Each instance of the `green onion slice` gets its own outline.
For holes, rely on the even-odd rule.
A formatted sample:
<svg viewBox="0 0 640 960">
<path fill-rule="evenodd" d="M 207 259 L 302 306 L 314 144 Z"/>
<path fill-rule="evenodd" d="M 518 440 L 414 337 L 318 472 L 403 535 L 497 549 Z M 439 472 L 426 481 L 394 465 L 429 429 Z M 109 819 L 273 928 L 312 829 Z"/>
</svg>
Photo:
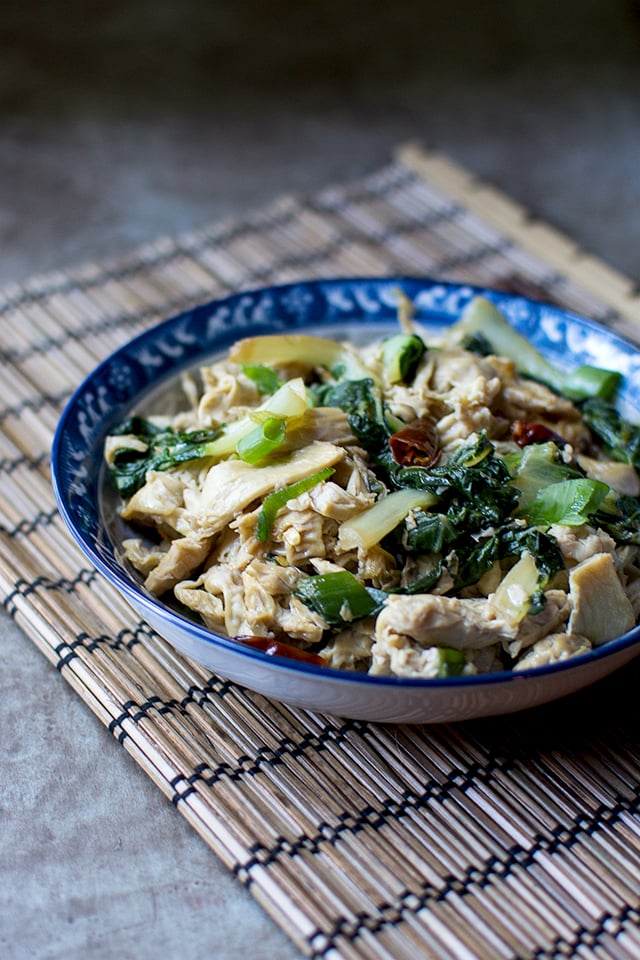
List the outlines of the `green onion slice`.
<svg viewBox="0 0 640 960">
<path fill-rule="evenodd" d="M 269 417 L 256 425 L 253 429 L 239 440 L 236 446 L 236 450 L 241 459 L 247 463 L 255 464 L 279 448 L 286 438 L 286 422 L 280 418 Z"/>
<path fill-rule="evenodd" d="M 222 459 L 236 453 L 237 445 L 244 436 L 252 431 L 257 421 L 263 422 L 270 417 L 289 421 L 303 416 L 309 405 L 307 399 L 305 384 L 302 378 L 295 378 L 282 384 L 274 394 L 266 399 L 257 409 L 224 427 L 220 436 L 208 444 L 206 452 L 208 456 Z"/>
<path fill-rule="evenodd" d="M 438 677 L 442 678 L 459 676 L 463 673 L 466 663 L 466 659 L 464 651 L 448 648 L 439 648 L 439 662 Z"/>
<path fill-rule="evenodd" d="M 334 472 L 334 467 L 324 467 L 311 475 L 288 486 L 275 491 L 267 496 L 264 500 L 258 516 L 257 530 L 256 535 L 258 540 L 262 542 L 268 540 L 277 513 L 287 502 L 297 497 L 330 477 Z"/>
<path fill-rule="evenodd" d="M 406 488 L 389 493 L 366 510 L 341 525 L 339 535 L 340 545 L 346 549 L 357 547 L 368 549 L 381 540 L 401 523 L 410 512 L 418 508 L 427 509 L 435 504 L 438 499 L 432 492 Z"/>
</svg>

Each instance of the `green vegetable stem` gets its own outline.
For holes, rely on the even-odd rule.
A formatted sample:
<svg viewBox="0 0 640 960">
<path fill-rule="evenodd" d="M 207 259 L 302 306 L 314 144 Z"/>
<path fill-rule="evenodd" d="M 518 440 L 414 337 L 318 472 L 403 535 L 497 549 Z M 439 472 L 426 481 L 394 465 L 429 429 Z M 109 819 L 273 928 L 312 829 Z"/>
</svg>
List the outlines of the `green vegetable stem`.
<svg viewBox="0 0 640 960">
<path fill-rule="evenodd" d="M 286 438 L 286 422 L 281 418 L 271 417 L 257 424 L 254 429 L 238 440 L 236 448 L 239 457 L 246 462 L 252 464 L 257 463 L 279 448 Z"/>
<path fill-rule="evenodd" d="M 410 381 L 413 377 L 417 367 L 426 349 L 425 345 L 421 338 L 415 334 L 397 334 L 385 340 L 382 346 L 382 361 L 384 374 L 388 383 L 393 384 Z"/>
<path fill-rule="evenodd" d="M 485 297 L 476 297 L 469 304 L 453 330 L 470 343 L 476 338 L 480 338 L 481 342 L 490 344 L 494 353 L 511 358 L 520 372 L 533 379 L 541 381 L 570 399 L 579 401 L 591 397 L 607 400 L 612 398 L 621 380 L 621 374 L 589 365 L 583 365 L 568 373 L 563 372 L 555 367 L 523 336 L 514 329 L 496 306 Z"/>
<path fill-rule="evenodd" d="M 275 519 L 278 512 L 286 503 L 311 489 L 319 483 L 329 478 L 334 472 L 334 467 L 325 467 L 308 476 L 288 486 L 275 491 L 267 496 L 264 500 L 258 515 L 256 538 L 263 543 L 268 540 Z"/>
</svg>

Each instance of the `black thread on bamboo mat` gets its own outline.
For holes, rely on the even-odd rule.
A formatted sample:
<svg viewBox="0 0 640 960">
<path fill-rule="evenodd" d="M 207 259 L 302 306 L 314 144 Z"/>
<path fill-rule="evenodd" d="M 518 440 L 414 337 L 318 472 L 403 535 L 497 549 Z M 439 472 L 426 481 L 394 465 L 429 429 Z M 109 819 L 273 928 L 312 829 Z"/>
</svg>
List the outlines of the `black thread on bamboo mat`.
<svg viewBox="0 0 640 960">
<path fill-rule="evenodd" d="M 284 257 L 265 266 L 253 269 L 246 274 L 246 282 L 250 285 L 258 285 L 270 282 L 273 277 L 284 271 L 315 269 L 322 262 L 328 260 L 352 243 L 351 238 L 345 234 L 341 233 L 323 246 L 308 252 L 292 254 L 288 257 Z M 368 242 L 366 234 L 362 234 L 358 239 L 359 243 Z"/>
<path fill-rule="evenodd" d="M 210 699 L 210 694 L 218 698 L 224 698 L 229 692 L 233 685 L 230 681 L 221 679 L 213 676 L 205 684 L 199 685 L 190 685 L 185 696 L 179 701 L 174 701 L 178 706 L 184 710 L 190 704 L 194 704 L 199 707 Z"/>
<path fill-rule="evenodd" d="M 223 699 L 233 685 L 228 681 L 212 677 L 207 684 L 199 687 L 192 685 L 183 699 L 179 701 L 174 698 L 165 701 L 153 694 L 140 703 L 130 700 L 122 705 L 122 712 L 109 723 L 108 729 L 114 735 L 117 728 L 122 727 L 116 739 L 121 744 L 128 735 L 122 726 L 124 720 L 131 720 L 136 724 L 153 710 L 162 715 L 177 711 L 184 716 L 188 716 L 187 706 L 192 702 L 201 708 L 203 701 L 209 700 L 209 693 Z M 91 638 L 91 644 L 86 644 L 86 635 L 79 635 L 75 643 L 63 645 L 73 650 L 74 646 L 81 645 L 88 649 L 94 648 L 103 640 L 115 649 L 123 646 L 129 649 L 136 643 L 140 642 L 140 635 L 148 635 L 148 626 L 141 621 L 136 631 L 123 630 L 114 641 L 112 638 Z M 177 794 L 171 799 L 175 806 L 185 796 L 181 794 Z M 203 778 L 198 774 L 194 774 L 188 779 L 195 781 Z M 181 775 L 180 780 L 188 778 Z M 239 779 L 238 775 L 231 779 Z M 188 789 L 187 795 L 193 791 Z M 128 638 L 125 642 L 125 634 Z"/>
<path fill-rule="evenodd" d="M 371 199 L 383 198 L 414 184 L 424 185 L 424 180 L 414 171 L 409 168 L 401 166 L 390 166 L 379 174 L 354 183 L 324 189 L 314 197 L 304 199 L 304 208 L 323 211 L 337 211 L 349 206 L 361 204 Z"/>
<path fill-rule="evenodd" d="M 259 284 L 267 282 L 274 276 L 284 271 L 315 268 L 321 262 L 329 259 L 353 242 L 352 238 L 348 233 L 342 232 L 322 247 L 306 253 L 293 254 L 251 271 L 247 273 L 245 282 L 249 284 Z M 431 265 L 431 269 L 436 275 L 452 270 L 478 263 L 489 257 L 501 254 L 514 246 L 511 240 L 505 238 L 497 242 L 480 245 L 471 250 L 461 254 L 451 255 Z M 379 241 L 365 232 L 356 235 L 358 243 L 378 243 Z M 397 225 L 392 232 L 390 229 L 384 241 L 385 247 L 398 233 Z M 412 223 L 408 228 L 410 233 L 415 229 Z M 394 256 L 389 249 L 389 255 Z"/>
<path fill-rule="evenodd" d="M 136 724 L 149 715 L 153 710 L 160 715 L 171 713 L 175 708 L 175 704 L 171 704 L 164 701 L 158 695 L 150 695 L 142 704 L 138 704 L 134 701 L 128 701 L 123 704 L 123 709 L 129 713 L 130 717 Z M 135 713 L 129 712 L 135 709 Z"/>
<path fill-rule="evenodd" d="M 12 417 L 19 418 L 24 412 L 29 411 L 37 413 L 47 406 L 52 406 L 58 409 L 66 402 L 71 395 L 72 390 L 66 390 L 56 394 L 42 394 L 32 398 L 28 398 L 21 401 L 17 404 L 0 409 L 0 423 L 5 420 Z"/>
<path fill-rule="evenodd" d="M 502 255 L 514 247 L 513 241 L 506 237 L 502 237 L 497 242 L 480 244 L 468 251 L 462 253 L 449 255 L 434 264 L 433 269 L 437 275 L 444 274 L 452 270 L 476 264 L 493 256 Z"/>
<path fill-rule="evenodd" d="M 55 508 L 48 512 L 39 511 L 33 519 L 23 519 L 12 529 L 0 524 L 0 531 L 12 539 L 18 536 L 23 535 L 27 536 L 41 527 L 49 525 L 55 521 L 58 516 L 58 510 Z"/>
<path fill-rule="evenodd" d="M 111 721 L 108 725 L 107 729 L 116 739 L 119 744 L 123 745 L 124 741 L 130 736 L 125 730 L 123 724 L 131 718 L 128 712 L 124 711 L 114 718 Z M 120 728 L 119 732 L 116 734 L 118 727 Z"/>
<path fill-rule="evenodd" d="M 522 296 L 526 298 L 548 303 L 563 309 L 571 309 L 571 304 L 567 302 L 566 292 L 563 296 L 562 289 L 570 282 L 567 276 L 557 271 L 550 271 L 540 279 L 532 280 L 519 273 L 510 274 L 501 280 L 492 281 L 491 286 L 496 289 Z M 622 318 L 620 312 L 611 307 L 599 309 L 593 308 L 589 310 L 588 317 L 606 326 L 615 326 Z"/>
<path fill-rule="evenodd" d="M 286 225 L 299 217 L 301 208 L 298 204 L 286 210 L 271 213 L 267 210 L 256 216 L 236 220 L 228 226 L 220 229 L 203 229 L 195 240 L 189 240 L 188 236 L 177 238 L 170 249 L 158 254 L 133 255 L 123 265 L 104 264 L 89 277 L 67 277 L 44 283 L 36 290 L 23 289 L 18 296 L 6 299 L 0 306 L 0 317 L 23 306 L 40 302 L 54 295 L 65 295 L 76 291 L 85 292 L 110 282 L 122 282 L 147 269 L 154 269 L 166 265 L 175 259 L 190 258 L 213 245 L 219 247 L 247 234 Z M 398 167 L 398 174 L 389 176 L 378 184 L 365 182 L 359 187 L 362 198 L 382 196 L 400 188 L 407 182 L 421 180 L 413 171 Z M 389 171 L 393 174 L 394 168 L 390 166 Z"/>
<path fill-rule="evenodd" d="M 452 219 L 459 211 L 459 207 L 452 206 L 431 211 L 420 218 L 404 220 L 379 230 L 366 230 L 342 229 L 329 241 L 323 246 L 301 254 L 293 254 L 275 261 L 269 265 L 255 269 L 247 273 L 245 282 L 251 284 L 265 283 L 275 274 L 288 270 L 317 267 L 318 262 L 330 259 L 337 253 L 351 244 L 365 243 L 382 246 L 381 253 L 387 252 L 392 257 L 392 251 L 384 249 L 396 238 L 425 230 L 433 229 L 438 223 Z M 473 249 L 462 254 L 451 255 L 431 265 L 430 270 L 436 274 L 449 270 L 477 263 L 487 257 L 500 254 L 513 247 L 513 242 L 505 237 L 496 242 L 478 245 Z M 345 202 L 345 211 L 349 208 Z"/>
<path fill-rule="evenodd" d="M 132 699 L 123 703 L 121 713 L 112 719 L 108 726 L 108 731 L 114 735 L 119 726 L 120 730 L 116 738 L 121 745 L 128 735 L 124 729 L 123 725 L 125 721 L 131 721 L 137 725 L 151 713 L 155 712 L 162 715 L 172 712 L 174 707 L 155 695 L 151 695 L 141 705 Z M 183 776 L 179 776 L 177 780 L 182 780 Z"/>
<path fill-rule="evenodd" d="M 459 212 L 459 207 L 452 206 L 431 211 L 421 217 L 397 222 L 380 230 L 362 231 L 351 229 L 342 230 L 323 246 L 302 254 L 292 254 L 263 267 L 247 272 L 244 282 L 249 285 L 264 283 L 277 273 L 287 270 L 313 268 L 317 261 L 327 260 L 350 244 L 367 243 L 385 247 L 398 237 L 434 228 L 438 223 L 451 219 Z M 16 348 L 0 350 L 0 358 L 7 363 L 18 365 L 25 362 L 33 356 L 54 349 L 60 349 L 72 341 L 80 342 L 88 338 L 115 330 L 124 324 L 135 322 L 142 323 L 159 315 L 165 316 L 186 309 L 199 299 L 195 294 L 168 301 L 160 307 L 145 307 L 132 312 L 124 312 L 113 317 L 108 317 L 84 326 L 81 332 L 65 329 L 58 335 L 20 349 Z M 481 251 L 477 249 L 457 258 L 450 258 L 453 266 L 475 263 L 483 257 Z M 268 229 L 281 225 L 277 223 L 266 224 L 265 237 L 268 237 Z M 297 212 L 287 218 L 293 220 L 300 214 Z M 487 255 L 496 252 L 493 248 L 487 248 Z M 445 267 L 449 268 L 449 262 L 445 260 Z"/>
<path fill-rule="evenodd" d="M 318 734 L 307 732 L 297 742 L 287 737 L 282 739 L 277 748 L 263 746 L 258 749 L 255 756 L 244 754 L 236 758 L 234 765 L 224 762 L 214 768 L 204 762 L 195 766 L 192 773 L 183 777 L 191 788 L 199 781 L 209 787 L 214 786 L 220 779 L 240 780 L 247 776 L 256 776 L 263 766 L 275 766 L 284 761 L 285 756 L 296 759 L 310 750 L 320 752 L 329 745 L 340 745 L 350 733 L 363 731 L 360 721 L 348 720 L 336 727 L 328 727 Z M 183 793 L 175 793 L 172 802 L 176 805 L 186 797 Z"/>
<path fill-rule="evenodd" d="M 15 612 L 15 597 L 27 597 L 40 589 L 49 592 L 62 591 L 66 593 L 73 593 L 80 584 L 89 585 L 96 579 L 97 571 L 93 568 L 83 568 L 73 579 L 61 578 L 55 580 L 43 575 L 31 581 L 26 580 L 22 578 L 15 582 L 13 588 L 3 600 L 3 607 L 8 614 L 13 616 Z"/>
<path fill-rule="evenodd" d="M 283 852 L 292 856 L 301 848 L 317 854 L 325 843 L 333 847 L 343 833 L 355 835 L 370 828 L 376 830 L 384 826 L 388 821 L 397 820 L 409 812 L 425 809 L 432 803 L 443 803 L 449 798 L 451 789 L 455 787 L 462 790 L 475 784 L 478 779 L 488 779 L 493 771 L 505 772 L 511 764 L 506 764 L 497 757 L 491 759 L 483 766 L 471 764 L 465 774 L 458 770 L 442 782 L 431 780 L 423 793 L 417 795 L 410 791 L 403 791 L 402 800 L 384 799 L 379 810 L 369 804 L 357 811 L 345 811 L 337 817 L 338 822 L 335 826 L 322 822 L 313 836 L 303 835 L 290 841 L 280 836 L 271 848 L 260 844 L 254 845 L 252 858 L 236 868 L 237 875 L 249 874 L 253 866 L 268 866 L 276 862 Z M 250 885 L 251 880 L 247 875 L 246 886 Z"/>
<path fill-rule="evenodd" d="M 503 879 L 509 875 L 518 867 L 527 869 L 527 861 L 534 862 L 527 851 L 515 845 L 506 852 L 510 855 L 506 862 L 495 855 L 490 856 L 482 870 L 477 867 L 468 867 L 463 877 L 456 877 L 450 874 L 442 877 L 444 886 L 434 892 L 433 884 L 425 884 L 421 893 L 417 899 L 404 907 L 397 906 L 397 920 L 387 920 L 383 914 L 366 914 L 366 920 L 355 928 L 351 921 L 348 933 L 342 920 L 337 920 L 333 929 L 325 934 L 328 943 L 322 953 L 313 955 L 319 957 L 324 956 L 328 949 L 335 947 L 340 936 L 347 936 L 350 941 L 354 941 L 364 929 L 374 933 L 389 923 L 393 925 L 402 922 L 405 912 L 415 914 L 432 903 L 441 901 L 449 894 L 454 893 L 463 897 L 470 894 L 470 886 L 486 887 L 494 876 Z M 538 852 L 544 851 L 552 854 L 566 845 L 551 841 L 546 845 L 542 842 L 545 838 L 539 838 Z M 637 813 L 638 801 L 625 808 L 618 809 L 616 819 L 624 813 Z M 588 835 L 592 835 L 596 826 L 602 827 L 602 822 L 594 824 Z M 519 856 L 520 852 L 527 854 L 525 858 Z M 544 956 L 549 957 L 549 953 L 545 952 Z"/>
<path fill-rule="evenodd" d="M 140 640 L 140 635 L 146 633 L 146 625 L 141 621 L 135 631 L 128 628 L 122 629 L 115 637 L 109 635 L 91 636 L 85 633 L 79 633 L 73 640 L 63 641 L 52 650 L 58 657 L 54 667 L 60 672 L 74 660 L 78 657 L 77 648 L 82 648 L 91 654 L 104 645 L 114 650 L 126 649 L 131 650 Z"/>
<path fill-rule="evenodd" d="M 195 791 L 198 781 L 210 787 L 222 779 L 237 781 L 247 776 L 254 776 L 265 763 L 270 765 L 281 760 L 283 749 L 292 757 L 298 756 L 310 747 L 317 750 L 321 749 L 328 743 L 340 743 L 352 729 L 359 730 L 361 725 L 356 721 L 346 721 L 340 727 L 326 730 L 318 735 L 305 735 L 304 741 L 284 743 L 275 751 L 268 748 L 260 748 L 256 757 L 241 754 L 233 765 L 225 761 L 213 768 L 206 763 L 198 764 L 191 774 L 179 773 L 169 784 L 173 791 L 171 801 L 175 807 Z M 123 704 L 121 713 L 112 719 L 107 728 L 121 745 L 129 735 L 124 728 L 125 720 L 137 724 L 154 711 L 161 715 L 168 714 L 181 707 L 183 715 L 188 715 L 182 704 L 189 699 L 165 701 L 155 695 L 140 703 L 130 700 Z M 64 648 L 70 652 L 61 659 L 61 665 L 67 665 L 76 655 L 70 644 L 60 644 L 60 654 Z M 273 759 L 278 753 L 278 760 Z"/>
<path fill-rule="evenodd" d="M 177 775 L 168 782 L 173 791 L 172 802 L 176 807 L 180 801 L 188 798 L 191 794 L 196 792 L 196 787 L 192 784 L 188 783 L 183 774 Z M 187 782 L 187 786 L 182 789 L 180 785 Z"/>
<path fill-rule="evenodd" d="M 141 643 L 140 635 L 145 633 L 143 622 L 134 630 L 127 628 L 122 629 L 114 636 L 106 634 L 94 636 L 84 633 L 78 634 L 75 639 L 67 645 L 72 649 L 81 647 L 91 654 L 104 646 L 116 651 L 124 649 L 131 651 L 137 644 Z"/>
<path fill-rule="evenodd" d="M 14 458 L 0 458 L 0 473 L 11 474 L 22 467 L 26 467 L 30 471 L 37 471 L 49 462 L 49 451 L 41 453 L 34 458 L 25 454 Z"/>
<path fill-rule="evenodd" d="M 575 957 L 579 955 L 580 947 L 596 948 L 604 937 L 616 938 L 624 929 L 628 923 L 637 926 L 640 919 L 640 914 L 637 907 L 626 905 L 619 912 L 615 913 L 606 912 L 592 927 L 582 927 L 576 931 L 573 937 L 569 938 L 558 936 L 543 950 L 538 950 L 533 956 L 533 960 L 548 960 L 555 957 Z"/>
<path fill-rule="evenodd" d="M 402 801 L 387 799 L 383 804 L 383 810 L 377 810 L 369 805 L 356 813 L 350 811 L 340 815 L 336 827 L 326 823 L 320 824 L 314 836 L 304 835 L 295 839 L 278 838 L 272 848 L 257 844 L 252 849 L 252 858 L 236 868 L 236 872 L 249 887 L 251 881 L 248 875 L 253 866 L 270 866 L 284 853 L 293 857 L 302 848 L 316 854 L 324 843 L 334 845 L 343 833 L 356 834 L 368 828 L 380 829 L 389 819 L 396 820 L 409 811 L 424 809 L 430 802 L 443 803 L 449 798 L 452 787 L 464 790 L 477 784 L 478 780 L 489 780 L 492 771 L 505 772 L 514 765 L 494 757 L 482 765 L 472 764 L 465 773 L 457 770 L 441 783 L 431 782 L 428 790 L 418 796 L 407 791 Z M 635 813 L 640 807 L 640 786 L 637 786 L 635 799 L 631 802 L 625 797 L 619 796 L 614 803 L 602 804 L 589 815 L 582 814 L 572 828 L 557 826 L 548 838 L 539 834 L 532 837 L 533 844 L 529 849 L 516 844 L 508 849 L 506 858 L 495 855 L 489 857 L 482 868 L 471 866 L 461 878 L 451 877 L 450 892 L 462 893 L 470 883 L 482 887 L 487 886 L 494 876 L 505 877 L 518 867 L 527 869 L 534 864 L 537 854 L 544 852 L 551 854 L 563 849 L 569 849 L 578 842 L 582 836 L 594 836 L 602 827 L 614 824 L 626 814 Z"/>
<path fill-rule="evenodd" d="M 23 308 L 40 303 L 53 296 L 59 295 L 64 296 L 77 292 L 88 292 L 109 282 L 121 283 L 148 269 L 165 266 L 173 260 L 191 256 L 187 249 L 176 245 L 172 250 L 159 254 L 154 257 L 144 256 L 134 257 L 121 267 L 102 266 L 90 277 L 85 278 L 69 276 L 62 280 L 56 280 L 42 286 L 36 290 L 23 289 L 18 296 L 6 300 L 0 306 L 0 317 Z M 203 238 L 202 242 L 193 245 L 194 250 L 208 246 L 211 242 Z"/>
<path fill-rule="evenodd" d="M 318 958 L 335 946 L 340 936 L 355 940 L 364 929 L 374 933 L 389 923 L 400 923 L 407 912 L 413 914 L 450 894 L 468 896 L 474 887 L 487 887 L 497 878 L 502 880 L 518 869 L 526 870 L 536 862 L 536 856 L 543 852 L 551 855 L 578 843 L 581 836 L 593 836 L 605 826 L 610 827 L 627 815 L 636 813 L 640 807 L 640 785 L 637 786 L 635 799 L 631 802 L 619 796 L 613 804 L 602 804 L 590 815 L 583 814 L 572 829 L 558 827 L 550 836 L 532 835 L 532 847 L 527 848 L 515 843 L 500 855 L 491 854 L 482 865 L 469 865 L 462 875 L 447 874 L 442 877 L 442 886 L 438 888 L 426 882 L 420 891 L 408 891 L 394 904 L 381 904 L 385 911 L 361 915 L 361 922 L 354 926 L 353 921 L 338 919 L 331 930 L 323 934 L 327 944 L 322 951 L 314 954 Z M 403 801 L 386 800 L 383 811 L 367 805 L 357 812 L 345 812 L 338 819 L 338 826 L 322 823 L 314 836 L 303 835 L 293 839 L 279 837 L 272 848 L 256 842 L 250 850 L 251 857 L 243 864 L 237 864 L 233 872 L 248 889 L 252 883 L 251 871 L 254 866 L 268 867 L 283 854 L 293 858 L 302 850 L 316 854 L 325 843 L 334 845 L 342 833 L 355 833 L 368 828 L 379 829 L 390 816 L 397 818 L 407 811 L 426 807 L 431 802 L 445 802 L 453 785 L 459 789 L 461 772 L 456 772 L 441 783 L 431 782 L 430 789 L 417 796 L 406 790 Z M 503 763 L 496 757 L 489 761 L 495 769 L 503 770 Z M 463 775 L 471 787 L 476 776 Z M 389 910 L 396 911 L 397 919 L 389 920 Z"/>
<path fill-rule="evenodd" d="M 63 641 L 52 650 L 57 655 L 58 659 L 55 664 L 55 668 L 60 672 L 74 660 L 78 658 L 78 655 L 75 649 L 72 649 L 71 644 Z"/>
<path fill-rule="evenodd" d="M 558 306 L 562 306 L 554 297 L 553 290 L 560 284 L 567 280 L 558 271 L 550 271 L 543 278 L 535 281 L 528 278 L 519 273 L 511 273 L 500 280 L 495 281 L 491 284 L 495 289 L 510 293 L 530 299 L 548 303 Z"/>
<path fill-rule="evenodd" d="M 194 295 L 182 296 L 167 300 L 160 306 L 149 305 L 130 311 L 123 311 L 111 317 L 106 317 L 92 323 L 85 324 L 80 331 L 64 329 L 58 336 L 45 338 L 41 341 L 32 343 L 22 349 L 5 349 L 0 351 L 0 361 L 17 366 L 40 354 L 63 348 L 69 342 L 80 342 L 102 334 L 115 331 L 121 327 L 136 323 L 144 324 L 148 321 L 184 311 L 195 304 Z"/>
<path fill-rule="evenodd" d="M 429 210 L 417 217 L 412 217 L 407 214 L 404 219 L 395 221 L 378 229 L 372 225 L 366 228 L 358 228 L 351 224 L 346 227 L 340 226 L 339 231 L 340 238 L 352 243 L 358 243 L 367 242 L 385 246 L 394 238 L 433 229 L 441 223 L 453 220 L 463 212 L 459 204 L 451 203 L 445 206 Z M 342 202 L 329 205 L 324 205 L 316 200 L 307 204 L 304 209 L 324 216 L 328 213 L 345 216 L 353 205 L 348 198 L 344 198 Z"/>
<path fill-rule="evenodd" d="M 274 211 L 266 210 L 259 213 L 252 218 L 242 219 L 221 228 L 211 227 L 202 231 L 195 241 L 190 241 L 188 237 L 179 240 L 184 255 L 193 258 L 211 248 L 219 249 L 236 241 L 249 234 L 266 232 L 288 226 L 299 216 L 301 207 L 297 204 L 282 210 L 278 209 Z"/>
<path fill-rule="evenodd" d="M 418 218 L 401 220 L 379 230 L 358 230 L 352 226 L 342 227 L 323 245 L 302 253 L 294 253 L 276 260 L 262 267 L 247 271 L 244 282 L 247 285 L 265 283 L 274 275 L 288 270 L 313 268 L 320 262 L 329 259 L 350 245 L 366 243 L 385 247 L 394 239 L 401 236 L 432 229 L 439 223 L 453 218 L 460 211 L 456 205 L 431 211 Z M 349 204 L 346 200 L 343 205 L 332 208 L 332 212 L 347 211 Z M 317 202 L 315 207 L 309 203 L 304 209 L 316 209 L 320 212 L 325 212 Z M 298 209 L 290 219 L 294 220 L 301 214 Z M 264 230 L 264 238 L 268 240 L 268 230 Z M 474 252 L 473 262 L 478 258 Z"/>
</svg>

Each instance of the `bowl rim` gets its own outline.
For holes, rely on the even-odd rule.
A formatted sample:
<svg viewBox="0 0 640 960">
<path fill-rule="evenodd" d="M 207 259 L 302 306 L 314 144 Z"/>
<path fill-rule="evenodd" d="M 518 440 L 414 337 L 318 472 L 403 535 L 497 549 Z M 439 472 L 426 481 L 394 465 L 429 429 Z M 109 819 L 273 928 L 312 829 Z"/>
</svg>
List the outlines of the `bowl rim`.
<svg viewBox="0 0 640 960">
<path fill-rule="evenodd" d="M 467 291 L 472 295 L 490 295 L 497 303 L 516 302 L 544 308 L 567 320 L 605 336 L 609 341 L 640 354 L 640 347 L 599 323 L 578 313 L 548 302 L 482 285 L 437 279 L 426 276 L 404 275 L 381 276 L 342 276 L 304 279 L 246 288 L 202 302 L 164 318 L 123 343 L 100 361 L 72 392 L 58 421 L 51 446 L 51 481 L 59 513 L 76 543 L 100 573 L 127 598 L 134 608 L 151 610 L 156 618 L 165 619 L 195 639 L 262 666 L 281 668 L 316 678 L 321 681 L 418 690 L 463 688 L 519 682 L 572 671 L 587 666 L 630 648 L 640 640 L 640 623 L 625 633 L 582 654 L 553 663 L 516 671 L 511 670 L 442 678 L 390 677 L 317 665 L 278 655 L 271 655 L 213 631 L 174 610 L 160 598 L 153 596 L 119 564 L 116 570 L 108 566 L 95 546 L 80 527 L 69 503 L 61 467 L 62 449 L 68 424 L 89 387 L 102 373 L 131 351 L 148 342 L 152 343 L 187 317 L 197 312 L 205 313 L 213 308 L 240 302 L 241 298 L 255 296 L 272 291 L 281 293 L 300 288 L 351 287 L 364 284 L 401 286 L 405 284 L 422 286 L 426 289 L 440 287 L 450 292 Z M 214 343 L 184 363 L 171 367 L 141 393 L 132 396 L 103 421 L 102 436 L 106 435 L 110 425 L 138 402 L 148 391 L 177 376 L 181 369 L 189 369 L 204 359 L 206 353 L 216 354 L 216 348 Z M 230 331 L 230 341 L 247 334 L 245 330 Z M 96 478 L 101 472 L 101 463 L 96 470 Z"/>
</svg>

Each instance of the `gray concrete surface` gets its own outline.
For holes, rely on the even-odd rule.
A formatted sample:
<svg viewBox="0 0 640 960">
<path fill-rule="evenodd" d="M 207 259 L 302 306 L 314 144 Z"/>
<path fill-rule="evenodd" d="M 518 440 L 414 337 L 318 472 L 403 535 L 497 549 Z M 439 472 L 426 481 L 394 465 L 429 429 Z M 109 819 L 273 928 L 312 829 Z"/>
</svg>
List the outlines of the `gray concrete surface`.
<svg viewBox="0 0 640 960">
<path fill-rule="evenodd" d="M 637 3 L 614 0 L 434 3 L 402 0 L 389 4 L 319 0 L 315 3 L 157 1 L 10 3 L 2 4 L 0 74 L 0 282 L 117 253 L 161 233 L 170 234 L 254 207 L 283 192 L 307 193 L 329 182 L 353 179 L 386 163 L 397 142 L 416 137 L 442 150 L 574 237 L 578 242 L 637 280 L 640 276 L 640 24 Z M 149 959 L 158 956 L 235 958 L 249 951 L 256 960 L 297 958 L 300 954 L 228 873 L 13 623 L 0 618 L 3 660 L 0 703 L 0 956 L 9 960 Z"/>
</svg>

